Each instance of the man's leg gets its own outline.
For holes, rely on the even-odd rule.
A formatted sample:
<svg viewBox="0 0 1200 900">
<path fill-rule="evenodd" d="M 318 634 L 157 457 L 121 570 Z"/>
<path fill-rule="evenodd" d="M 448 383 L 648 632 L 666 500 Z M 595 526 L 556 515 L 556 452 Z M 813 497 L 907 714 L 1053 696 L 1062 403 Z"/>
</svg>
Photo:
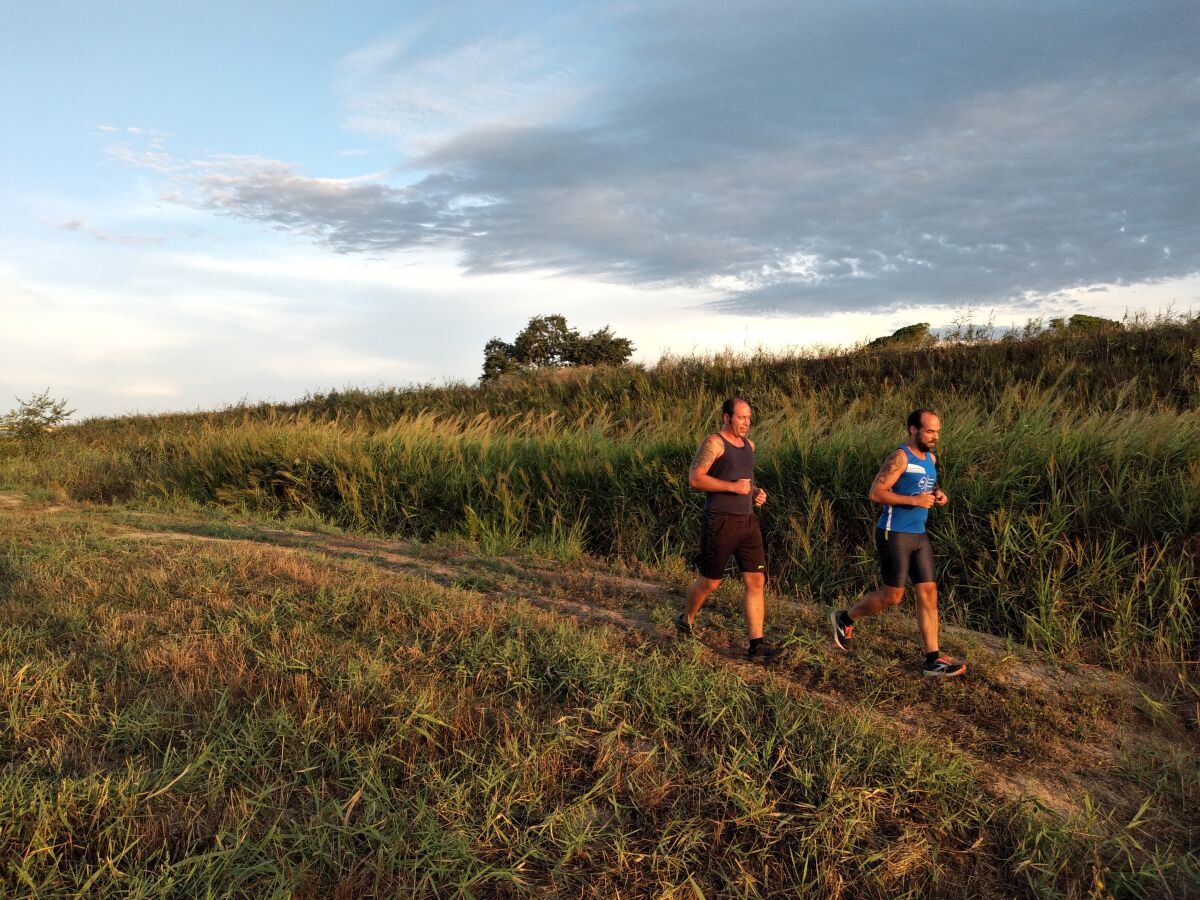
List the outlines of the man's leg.
<svg viewBox="0 0 1200 900">
<path fill-rule="evenodd" d="M 690 627 L 693 623 L 695 616 L 707 599 L 720 586 L 721 578 L 713 579 L 700 575 L 689 588 L 686 597 L 682 617 Z"/>
<path fill-rule="evenodd" d="M 925 653 L 924 676 L 959 676 L 966 673 L 966 664 L 939 652 L 939 619 L 937 590 L 932 545 L 927 534 L 921 534 L 913 557 L 912 576 L 917 599 L 916 614 Z"/>
<path fill-rule="evenodd" d="M 916 540 L 916 545 L 911 558 L 911 574 L 917 599 L 916 608 L 916 615 L 927 659 L 933 659 L 932 654 L 939 649 L 939 622 L 935 568 L 932 544 L 927 533 L 921 533 Z"/>
<path fill-rule="evenodd" d="M 898 605 L 902 602 L 904 594 L 904 587 L 894 587 L 884 584 L 875 590 L 864 595 L 848 612 L 850 619 L 854 622 L 877 614 L 885 609 Z"/>
<path fill-rule="evenodd" d="M 764 621 L 764 591 L 766 572 L 765 548 L 759 520 L 754 514 L 743 519 L 741 533 L 735 549 L 735 555 L 744 581 L 744 611 L 749 640 L 754 641 L 762 640 Z"/>
<path fill-rule="evenodd" d="M 944 677 L 962 676 L 966 674 L 967 666 L 964 662 L 955 660 L 947 654 L 942 653 L 939 648 L 939 619 L 937 603 L 937 589 L 935 581 L 928 581 L 915 584 L 917 600 L 916 607 L 917 621 L 921 632 L 925 656 L 923 674 L 927 676 Z"/>
<path fill-rule="evenodd" d="M 743 577 L 745 585 L 744 608 L 749 640 L 746 657 L 750 661 L 770 664 L 781 658 L 784 649 L 776 644 L 768 642 L 763 638 L 764 618 L 764 599 L 765 573 L 759 571 L 743 572 Z"/>
<path fill-rule="evenodd" d="M 874 615 L 885 609 L 900 603 L 904 595 L 904 587 L 893 587 L 885 581 L 879 588 L 865 595 L 849 610 L 836 610 L 831 613 L 831 621 L 833 640 L 838 649 L 847 652 L 852 652 L 853 633 L 857 621 Z M 885 578 L 888 571 L 885 566 Z"/>
<path fill-rule="evenodd" d="M 889 535 L 880 529 L 875 530 L 875 543 L 881 570 L 881 584 L 879 588 L 866 594 L 850 609 L 833 615 L 833 624 L 835 631 L 835 639 L 843 649 L 848 649 L 843 642 L 850 639 L 850 633 L 838 629 L 850 629 L 856 621 L 878 614 L 883 610 L 899 604 L 902 600 L 908 577 L 910 551 L 906 537 L 898 534 Z"/>
<path fill-rule="evenodd" d="M 745 586 L 744 601 L 744 608 L 749 640 L 755 640 L 763 637 L 764 620 L 764 598 L 765 576 L 762 572 L 747 572 L 742 574 Z"/>
<path fill-rule="evenodd" d="M 918 625 L 921 632 L 924 649 L 927 654 L 939 650 L 938 634 L 939 622 L 937 600 L 937 587 L 935 582 L 925 582 L 914 585 L 916 597 L 916 616 Z"/>
<path fill-rule="evenodd" d="M 732 549 L 724 546 L 721 537 L 725 529 L 726 517 L 706 514 L 701 523 L 699 548 L 695 560 L 698 576 L 687 591 L 682 612 L 676 621 L 676 628 L 681 633 L 690 635 L 695 616 L 708 598 L 719 586 Z"/>
</svg>

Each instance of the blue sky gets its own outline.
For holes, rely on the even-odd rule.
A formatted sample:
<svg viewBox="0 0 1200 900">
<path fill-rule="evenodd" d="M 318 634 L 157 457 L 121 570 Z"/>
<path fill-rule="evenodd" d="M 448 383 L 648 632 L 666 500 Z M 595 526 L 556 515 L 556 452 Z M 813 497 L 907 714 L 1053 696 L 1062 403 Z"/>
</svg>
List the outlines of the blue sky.
<svg viewBox="0 0 1200 900">
<path fill-rule="evenodd" d="M 488 338 L 511 338 L 533 314 L 560 312 L 583 331 L 609 325 L 651 363 L 663 353 L 852 343 L 918 320 L 944 326 L 965 310 L 1001 325 L 1080 311 L 1109 315 L 1200 308 L 1200 8 L 1193 2 L 1109 3 L 814 2 L 456 3 L 86 4 L 6 2 L 0 44 L 0 167 L 0 400 L 48 388 L 85 415 L 209 408 L 243 399 L 290 399 L 333 387 L 475 379 Z"/>
</svg>

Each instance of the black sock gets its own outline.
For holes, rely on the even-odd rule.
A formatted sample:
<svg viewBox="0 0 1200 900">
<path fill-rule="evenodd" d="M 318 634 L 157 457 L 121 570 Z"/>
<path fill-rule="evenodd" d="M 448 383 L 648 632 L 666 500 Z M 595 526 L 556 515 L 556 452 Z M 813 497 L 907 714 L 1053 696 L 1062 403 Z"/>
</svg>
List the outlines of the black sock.
<svg viewBox="0 0 1200 900">
<path fill-rule="evenodd" d="M 930 652 L 926 653 L 926 665 L 931 665 L 936 662 L 940 654 L 940 650 L 935 650 Z"/>
<path fill-rule="evenodd" d="M 763 638 L 754 638 L 749 640 L 749 649 L 752 651 L 757 649 L 763 642 Z"/>
<path fill-rule="evenodd" d="M 854 620 L 850 616 L 848 611 L 842 610 L 844 611 L 839 611 L 839 623 L 844 627 L 849 626 L 854 624 Z"/>
</svg>

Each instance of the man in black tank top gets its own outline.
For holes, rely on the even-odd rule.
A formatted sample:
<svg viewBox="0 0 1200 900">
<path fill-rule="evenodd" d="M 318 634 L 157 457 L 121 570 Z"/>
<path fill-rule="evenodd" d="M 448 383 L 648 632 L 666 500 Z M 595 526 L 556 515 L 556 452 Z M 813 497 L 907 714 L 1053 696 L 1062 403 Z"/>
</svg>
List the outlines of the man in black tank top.
<svg viewBox="0 0 1200 900">
<path fill-rule="evenodd" d="M 769 662 L 779 655 L 781 649 L 763 640 L 765 557 L 761 531 L 755 509 L 766 502 L 768 494 L 754 483 L 754 444 L 747 436 L 751 421 L 751 408 L 742 398 L 732 397 L 722 405 L 722 431 L 706 436 L 690 466 L 689 486 L 707 493 L 696 564 L 699 576 L 688 590 L 684 608 L 674 623 L 680 633 L 690 635 L 695 615 L 723 578 L 730 556 L 736 557 L 745 586 L 744 607 L 749 639 L 747 655 L 750 660 Z"/>
</svg>

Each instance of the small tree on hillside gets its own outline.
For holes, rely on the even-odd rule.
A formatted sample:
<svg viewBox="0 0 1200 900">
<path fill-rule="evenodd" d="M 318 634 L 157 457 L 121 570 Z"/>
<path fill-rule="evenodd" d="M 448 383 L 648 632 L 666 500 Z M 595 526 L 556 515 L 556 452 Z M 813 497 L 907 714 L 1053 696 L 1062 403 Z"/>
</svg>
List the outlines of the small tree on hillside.
<svg viewBox="0 0 1200 900">
<path fill-rule="evenodd" d="M 567 326 L 565 317 L 561 315 L 533 316 L 524 330 L 518 334 L 512 345 L 515 359 L 524 366 L 536 368 L 566 364 L 572 343 L 578 339 L 578 334 Z"/>
<path fill-rule="evenodd" d="M 521 365 L 517 362 L 515 346 L 494 337 L 485 345 L 483 369 L 481 381 L 485 382 L 490 381 L 503 375 L 520 369 Z"/>
<path fill-rule="evenodd" d="M 67 400 L 57 400 L 51 397 L 48 388 L 44 391 L 34 395 L 26 402 L 17 397 L 18 406 L 0 418 L 0 428 L 23 440 L 30 441 L 41 437 L 47 432 L 67 421 L 75 410 L 67 410 Z"/>
<path fill-rule="evenodd" d="M 617 336 L 606 326 L 585 337 L 576 335 L 568 347 L 567 363 L 571 365 L 620 365 L 627 362 L 632 353 L 634 346 L 631 340 Z"/>
<path fill-rule="evenodd" d="M 868 349 L 875 349 L 895 347 L 917 347 L 935 344 L 937 339 L 929 330 L 929 323 L 917 323 L 912 325 L 902 327 L 898 329 L 889 336 L 877 338 L 867 344 Z"/>
<path fill-rule="evenodd" d="M 1061 318 L 1050 319 L 1049 327 L 1050 331 L 1060 331 L 1069 330 L 1079 332 L 1089 332 L 1110 329 L 1120 329 L 1123 325 L 1118 321 L 1088 314 L 1073 314 L 1066 322 Z"/>
<path fill-rule="evenodd" d="M 532 316 L 527 325 L 511 343 L 493 337 L 485 346 L 482 382 L 487 382 L 510 372 L 552 367 L 591 365 L 619 365 L 627 362 L 634 349 L 633 341 L 616 336 L 607 326 L 586 336 L 569 327 L 563 315 Z"/>
</svg>

